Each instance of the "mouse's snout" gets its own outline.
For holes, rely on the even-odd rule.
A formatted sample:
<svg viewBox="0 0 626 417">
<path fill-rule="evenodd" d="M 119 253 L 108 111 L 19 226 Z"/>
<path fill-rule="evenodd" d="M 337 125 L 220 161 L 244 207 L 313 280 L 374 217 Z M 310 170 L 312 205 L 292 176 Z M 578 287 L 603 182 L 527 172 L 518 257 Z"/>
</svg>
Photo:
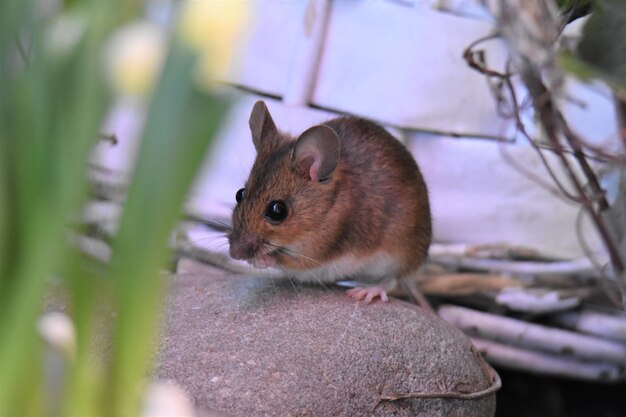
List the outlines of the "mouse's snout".
<svg viewBox="0 0 626 417">
<path fill-rule="evenodd" d="M 261 243 L 261 239 L 256 236 L 243 236 L 239 238 L 230 238 L 230 255 L 235 259 L 248 259 L 253 258 L 258 251 L 259 247 Z"/>
</svg>

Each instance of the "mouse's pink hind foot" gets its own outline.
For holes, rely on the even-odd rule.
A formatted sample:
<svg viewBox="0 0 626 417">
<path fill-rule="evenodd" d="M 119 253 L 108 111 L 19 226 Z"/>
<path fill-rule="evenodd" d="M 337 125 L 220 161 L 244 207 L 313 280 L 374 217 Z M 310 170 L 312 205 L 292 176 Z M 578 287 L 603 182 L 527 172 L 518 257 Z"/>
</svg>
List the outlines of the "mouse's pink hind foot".
<svg viewBox="0 0 626 417">
<path fill-rule="evenodd" d="M 364 300 L 368 305 L 378 297 L 384 302 L 388 302 L 388 298 L 385 287 L 381 285 L 382 286 L 364 287 L 356 287 L 346 291 L 349 297 L 354 299 L 358 301 Z"/>
</svg>

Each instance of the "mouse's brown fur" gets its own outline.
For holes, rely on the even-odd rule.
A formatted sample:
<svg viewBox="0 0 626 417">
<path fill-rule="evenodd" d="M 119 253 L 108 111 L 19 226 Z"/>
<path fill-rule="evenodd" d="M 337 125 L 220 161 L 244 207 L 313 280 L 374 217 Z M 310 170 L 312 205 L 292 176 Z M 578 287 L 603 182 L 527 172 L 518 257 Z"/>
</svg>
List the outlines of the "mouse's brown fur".
<svg viewBox="0 0 626 417">
<path fill-rule="evenodd" d="M 342 117 L 327 121 L 324 125 L 331 128 L 339 139 L 339 156 L 336 166 L 328 178 L 314 181 L 294 159 L 296 139 L 276 129 L 268 112 L 264 121 L 250 119 L 258 154 L 245 187 L 245 195 L 233 212 L 233 229 L 229 238 L 232 255 L 237 258 L 249 259 L 263 255 L 271 258 L 273 265 L 290 270 L 314 269 L 348 256 L 357 263 L 381 254 L 395 259 L 387 273 L 399 278 L 417 270 L 425 260 L 431 239 L 431 219 L 426 185 L 414 159 L 404 146 L 381 127 L 370 121 L 353 117 Z M 280 224 L 273 224 L 265 216 L 268 204 L 276 200 L 284 200 L 288 208 L 288 215 Z M 338 275 L 335 279 L 348 278 Z"/>
</svg>

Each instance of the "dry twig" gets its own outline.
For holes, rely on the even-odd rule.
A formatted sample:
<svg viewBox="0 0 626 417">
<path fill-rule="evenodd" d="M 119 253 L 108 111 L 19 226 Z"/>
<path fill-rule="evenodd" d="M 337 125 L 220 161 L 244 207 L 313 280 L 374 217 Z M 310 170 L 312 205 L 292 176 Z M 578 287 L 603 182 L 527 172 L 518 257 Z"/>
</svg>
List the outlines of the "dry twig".
<svg viewBox="0 0 626 417">
<path fill-rule="evenodd" d="M 527 132 L 520 115 L 520 105 L 511 78 L 514 74 L 508 64 L 506 72 L 497 71 L 487 67 L 483 51 L 475 51 L 476 46 L 485 41 L 494 38 L 496 33 L 474 41 L 465 49 L 463 56 L 469 66 L 486 76 L 488 80 L 497 79 L 500 84 L 507 91 L 512 109 L 509 116 L 515 120 L 517 130 L 535 150 L 552 181 L 556 186 L 559 194 L 571 201 L 580 204 L 590 216 L 608 252 L 616 275 L 624 280 L 626 273 L 626 265 L 609 230 L 600 213 L 610 208 L 608 202 L 596 176 L 587 160 L 585 149 L 594 153 L 597 157 L 614 161 L 619 160 L 623 161 L 625 157 L 616 157 L 602 152 L 595 147 L 591 147 L 571 129 L 554 103 L 551 91 L 545 86 L 539 71 L 531 61 L 522 56 L 517 57 L 517 70 L 528 91 L 536 114 L 548 140 L 549 148 L 555 155 L 573 190 L 569 191 L 557 176 L 555 171 L 543 153 L 544 147 L 539 145 Z M 557 191 L 541 178 L 525 169 L 506 153 L 502 152 L 503 157 L 511 166 L 530 179 L 552 193 Z M 626 105 L 617 99 L 620 121 L 626 120 Z M 586 181 L 586 188 L 567 154 L 572 154 Z M 502 97 L 499 93 L 495 98 L 500 107 L 502 102 Z M 626 139 L 626 132 L 621 123 L 620 132 Z M 561 144 L 561 136 L 565 139 L 567 146 Z M 503 21 L 501 25 L 509 24 Z M 626 287 L 626 282 L 621 283 Z"/>
</svg>

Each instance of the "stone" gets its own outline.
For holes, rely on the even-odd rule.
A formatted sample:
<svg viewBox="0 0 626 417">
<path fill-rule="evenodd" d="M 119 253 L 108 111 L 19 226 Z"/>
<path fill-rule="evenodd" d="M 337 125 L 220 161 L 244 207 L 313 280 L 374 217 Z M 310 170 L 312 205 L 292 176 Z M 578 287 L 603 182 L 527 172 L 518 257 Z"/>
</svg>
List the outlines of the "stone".
<svg viewBox="0 0 626 417">
<path fill-rule="evenodd" d="M 283 280 L 229 275 L 219 272 L 197 272 L 175 275 L 171 284 L 163 336 L 154 372 L 155 379 L 174 381 L 184 389 L 198 408 L 229 416 L 430 416 L 489 417 L 495 414 L 495 391 L 500 380 L 476 353 L 469 341 L 459 330 L 412 304 L 391 298 L 387 303 L 377 301 L 369 305 L 351 300 L 336 286 L 304 285 Z M 425 395 L 439 398 L 414 398 Z"/>
</svg>

